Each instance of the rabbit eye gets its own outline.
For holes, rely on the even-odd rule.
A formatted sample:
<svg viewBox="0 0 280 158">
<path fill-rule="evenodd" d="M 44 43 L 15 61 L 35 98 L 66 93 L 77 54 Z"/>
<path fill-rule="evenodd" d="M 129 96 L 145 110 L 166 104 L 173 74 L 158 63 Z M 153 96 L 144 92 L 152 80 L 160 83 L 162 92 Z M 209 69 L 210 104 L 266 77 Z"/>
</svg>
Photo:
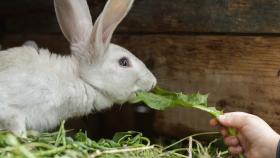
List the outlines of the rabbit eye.
<svg viewBox="0 0 280 158">
<path fill-rule="evenodd" d="M 123 58 L 119 59 L 119 65 L 125 67 L 129 67 L 130 66 L 129 59 L 126 57 L 121 57 Z"/>
</svg>

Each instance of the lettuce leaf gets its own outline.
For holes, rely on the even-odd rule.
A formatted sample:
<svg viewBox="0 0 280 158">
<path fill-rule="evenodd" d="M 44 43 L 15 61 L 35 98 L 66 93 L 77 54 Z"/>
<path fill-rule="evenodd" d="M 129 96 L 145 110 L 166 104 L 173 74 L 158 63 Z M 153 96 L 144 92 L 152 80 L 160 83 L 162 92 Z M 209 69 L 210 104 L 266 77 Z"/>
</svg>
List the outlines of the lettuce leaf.
<svg viewBox="0 0 280 158">
<path fill-rule="evenodd" d="M 223 112 L 218 110 L 214 107 L 212 107 L 208 106 L 208 95 L 203 95 L 199 93 L 188 95 L 181 93 L 171 92 L 157 87 L 151 92 L 138 92 L 136 95 L 137 98 L 137 102 L 143 102 L 148 106 L 153 109 L 158 110 L 164 110 L 169 108 L 180 107 L 192 108 L 201 110 L 210 113 L 212 116 L 217 117 L 223 114 Z"/>
</svg>

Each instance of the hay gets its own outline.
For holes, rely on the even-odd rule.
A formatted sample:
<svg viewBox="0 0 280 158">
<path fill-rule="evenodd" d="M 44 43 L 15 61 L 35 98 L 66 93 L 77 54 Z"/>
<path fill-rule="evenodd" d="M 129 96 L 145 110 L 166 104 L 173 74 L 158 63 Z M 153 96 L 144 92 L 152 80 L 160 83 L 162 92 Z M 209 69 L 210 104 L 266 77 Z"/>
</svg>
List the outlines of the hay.
<svg viewBox="0 0 280 158">
<path fill-rule="evenodd" d="M 214 135 L 218 133 L 206 133 L 193 135 L 180 140 L 170 145 L 165 147 L 161 145 L 151 144 L 150 140 L 142 135 L 142 133 L 133 131 L 116 133 L 112 139 L 101 139 L 98 141 L 91 140 L 84 132 L 79 132 L 72 137 L 67 136 L 64 127 L 64 121 L 60 127 L 59 131 L 51 133 L 47 133 L 29 132 L 26 138 L 18 137 L 8 132 L 2 131 L 0 133 L 0 158 L 215 158 L 228 158 L 230 157 L 227 151 L 216 148 L 212 145 L 219 141 L 216 139 L 206 146 L 194 138 L 203 135 Z"/>
</svg>

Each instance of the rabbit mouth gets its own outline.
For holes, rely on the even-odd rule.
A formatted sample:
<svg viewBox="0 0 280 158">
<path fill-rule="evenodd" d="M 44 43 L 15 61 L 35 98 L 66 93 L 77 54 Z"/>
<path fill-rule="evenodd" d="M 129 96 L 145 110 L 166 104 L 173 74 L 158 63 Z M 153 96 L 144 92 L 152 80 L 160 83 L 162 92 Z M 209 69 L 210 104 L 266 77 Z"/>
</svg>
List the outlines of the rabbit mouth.
<svg viewBox="0 0 280 158">
<path fill-rule="evenodd" d="M 134 92 L 128 97 L 128 101 L 127 102 L 131 104 L 137 103 L 138 101 L 137 96 L 136 98 L 136 93 L 138 92 Z"/>
</svg>

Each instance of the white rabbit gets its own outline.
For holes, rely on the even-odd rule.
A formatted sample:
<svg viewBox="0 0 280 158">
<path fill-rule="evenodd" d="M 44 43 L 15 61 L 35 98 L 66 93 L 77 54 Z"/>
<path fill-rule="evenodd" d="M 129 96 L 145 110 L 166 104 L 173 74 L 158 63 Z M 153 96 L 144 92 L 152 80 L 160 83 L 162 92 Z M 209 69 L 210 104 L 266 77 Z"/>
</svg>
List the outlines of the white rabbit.
<svg viewBox="0 0 280 158">
<path fill-rule="evenodd" d="M 26 46 L 18 47 L 0 51 L 0 129 L 9 130 L 19 135 L 23 134 L 30 129 L 42 131 L 51 129 L 57 126 L 62 120 L 77 116 L 87 115 L 94 110 L 99 110 L 110 107 L 115 103 L 121 104 L 135 97 L 135 92 L 140 90 L 147 91 L 154 87 L 156 83 L 156 79 L 153 75 L 139 59 L 134 56 L 127 50 L 117 45 L 110 43 L 113 32 L 131 8 L 133 0 L 108 0 L 106 6 L 94 25 L 93 25 L 88 6 L 86 0 L 54 0 L 55 9 L 59 24 L 64 35 L 70 43 L 72 56 L 62 56 L 51 54 L 47 49 L 40 49 L 37 51 L 34 47 Z"/>
</svg>

